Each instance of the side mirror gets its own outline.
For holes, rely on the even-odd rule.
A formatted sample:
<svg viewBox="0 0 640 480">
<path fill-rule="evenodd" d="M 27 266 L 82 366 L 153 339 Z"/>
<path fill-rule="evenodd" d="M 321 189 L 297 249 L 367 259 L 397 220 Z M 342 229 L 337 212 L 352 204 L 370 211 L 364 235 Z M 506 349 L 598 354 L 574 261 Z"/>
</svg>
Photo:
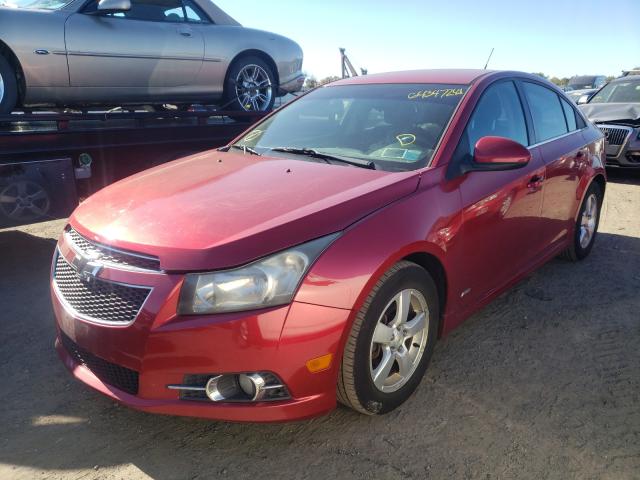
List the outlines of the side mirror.
<svg viewBox="0 0 640 480">
<path fill-rule="evenodd" d="M 507 138 L 495 136 L 486 136 L 478 140 L 474 149 L 474 159 L 473 164 L 466 167 L 465 171 L 496 171 L 517 169 L 523 167 L 528 164 L 531 159 L 531 154 L 527 148 L 515 141 Z"/>
<path fill-rule="evenodd" d="M 589 102 L 590 96 L 589 94 L 585 94 L 585 95 L 580 96 L 576 103 L 579 105 L 585 104 Z"/>
<path fill-rule="evenodd" d="M 131 0 L 100 0 L 97 7 L 97 11 L 101 13 L 114 13 L 128 11 L 131 9 Z"/>
</svg>

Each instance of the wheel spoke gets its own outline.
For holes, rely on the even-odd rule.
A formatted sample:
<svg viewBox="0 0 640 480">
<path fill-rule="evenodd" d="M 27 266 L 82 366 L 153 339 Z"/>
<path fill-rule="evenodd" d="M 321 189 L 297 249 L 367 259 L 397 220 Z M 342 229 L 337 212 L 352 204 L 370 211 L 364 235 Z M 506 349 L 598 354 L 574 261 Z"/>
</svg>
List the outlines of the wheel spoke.
<svg viewBox="0 0 640 480">
<path fill-rule="evenodd" d="M 394 337 L 393 332 L 393 328 L 390 327 L 379 321 L 374 331 L 373 338 L 373 343 L 384 344 L 389 344 Z"/>
<path fill-rule="evenodd" d="M 254 110 L 259 111 L 260 109 L 258 105 L 257 101 L 254 97 L 252 100 L 251 98 L 251 103 L 254 109 Z"/>
<path fill-rule="evenodd" d="M 19 196 L 23 196 L 27 195 L 27 186 L 26 182 L 18 182 L 17 185 L 18 192 Z"/>
<path fill-rule="evenodd" d="M 390 348 L 386 347 L 383 350 L 383 355 L 381 360 L 378 366 L 373 372 L 373 380 L 375 385 L 380 389 L 383 387 L 385 382 L 388 377 L 395 360 L 394 356 L 391 352 Z"/>
<path fill-rule="evenodd" d="M 0 203 L 16 203 L 17 199 L 17 196 L 12 196 L 14 197 L 4 194 L 6 195 L 0 195 Z"/>
<path fill-rule="evenodd" d="M 392 322 L 393 325 L 398 326 L 403 324 L 407 321 L 410 303 L 410 298 L 411 294 L 409 290 L 404 290 L 395 297 L 396 307 L 396 314 Z"/>
<path fill-rule="evenodd" d="M 412 361 L 406 349 L 403 353 L 396 352 L 395 356 L 395 360 L 397 361 L 399 368 L 398 372 L 401 377 L 406 378 L 410 373 L 412 365 Z"/>
<path fill-rule="evenodd" d="M 47 199 L 47 195 L 45 191 L 43 190 L 41 190 L 37 192 L 30 197 L 32 201 L 43 199 Z"/>
<path fill-rule="evenodd" d="M 406 338 L 412 337 L 423 331 L 426 325 L 426 312 L 420 312 L 409 322 L 406 323 L 404 327 L 403 332 Z"/>
</svg>

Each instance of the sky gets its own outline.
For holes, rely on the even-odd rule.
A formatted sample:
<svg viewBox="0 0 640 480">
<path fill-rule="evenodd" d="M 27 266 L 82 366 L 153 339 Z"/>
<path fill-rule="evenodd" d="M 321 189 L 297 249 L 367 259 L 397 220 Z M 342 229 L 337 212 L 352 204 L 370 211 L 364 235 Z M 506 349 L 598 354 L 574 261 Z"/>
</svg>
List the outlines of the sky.
<svg viewBox="0 0 640 480">
<path fill-rule="evenodd" d="M 303 71 L 319 79 L 332 75 L 340 75 L 340 47 L 347 48 L 347 54 L 356 68 L 367 68 L 369 73 L 426 68 L 483 68 L 491 49 L 495 49 L 488 68 L 540 72 L 550 76 L 565 77 L 583 74 L 620 75 L 622 70 L 640 66 L 640 0 L 394 0 L 295 0 L 213 0 L 216 4 L 245 26 L 275 32 L 291 38 L 300 44 L 305 54 Z"/>
</svg>

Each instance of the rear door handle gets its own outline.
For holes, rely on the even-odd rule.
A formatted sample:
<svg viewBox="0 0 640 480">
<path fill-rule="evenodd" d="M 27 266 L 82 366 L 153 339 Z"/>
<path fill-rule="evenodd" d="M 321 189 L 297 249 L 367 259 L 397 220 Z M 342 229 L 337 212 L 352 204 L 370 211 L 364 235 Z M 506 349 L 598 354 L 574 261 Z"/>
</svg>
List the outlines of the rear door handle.
<svg viewBox="0 0 640 480">
<path fill-rule="evenodd" d="M 178 30 L 180 34 L 181 35 L 185 37 L 190 37 L 192 36 L 192 32 L 191 29 L 186 28 L 182 28 Z"/>
</svg>

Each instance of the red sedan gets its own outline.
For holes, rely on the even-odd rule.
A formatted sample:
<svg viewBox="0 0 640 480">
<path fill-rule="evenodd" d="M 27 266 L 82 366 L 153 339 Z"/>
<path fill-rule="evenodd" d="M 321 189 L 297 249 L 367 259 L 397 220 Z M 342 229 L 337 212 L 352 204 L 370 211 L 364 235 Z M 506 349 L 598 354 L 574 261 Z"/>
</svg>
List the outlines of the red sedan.
<svg viewBox="0 0 640 480">
<path fill-rule="evenodd" d="M 51 286 L 58 333 L 56 344 L 60 357 L 76 378 L 115 400 L 144 411 L 239 421 L 275 421 L 301 419 L 329 412 L 340 402 L 364 414 L 383 414 L 401 405 L 416 389 L 427 369 L 436 340 L 529 273 L 559 254 L 575 261 L 587 257 L 594 243 L 606 183 L 604 137 L 573 105 L 561 91 L 539 77 L 516 72 L 434 70 L 374 75 L 341 81 L 315 90 L 279 110 L 224 148 L 192 156 L 132 176 L 97 193 L 77 208 L 59 241 L 53 262 Z"/>
</svg>

